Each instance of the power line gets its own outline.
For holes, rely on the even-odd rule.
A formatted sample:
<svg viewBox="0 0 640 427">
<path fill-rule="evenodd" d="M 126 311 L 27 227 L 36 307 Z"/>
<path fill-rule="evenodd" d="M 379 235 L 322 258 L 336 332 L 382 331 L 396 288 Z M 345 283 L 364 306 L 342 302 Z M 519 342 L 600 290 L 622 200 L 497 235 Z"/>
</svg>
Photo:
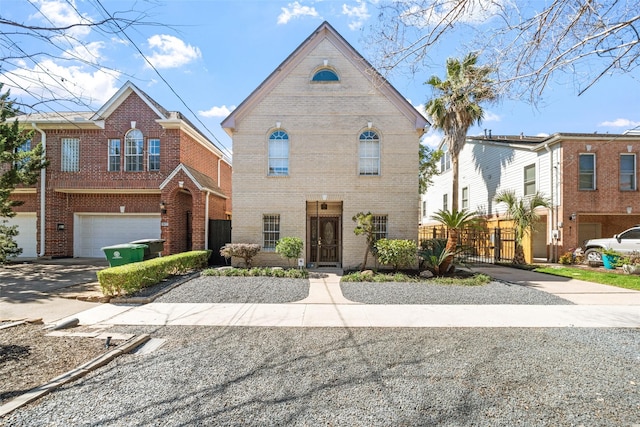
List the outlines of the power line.
<svg viewBox="0 0 640 427">
<path fill-rule="evenodd" d="M 172 92 L 195 118 L 209 133 L 219 144 L 229 157 L 232 157 L 232 153 L 200 119 L 196 113 L 190 108 L 184 100 L 153 64 L 151 62 L 136 44 L 121 27 L 117 20 L 113 22 L 117 26 L 121 33 L 133 46 L 136 50 Z M 95 1 L 109 18 L 113 18 L 103 5 L 100 0 L 95 0 Z"/>
</svg>

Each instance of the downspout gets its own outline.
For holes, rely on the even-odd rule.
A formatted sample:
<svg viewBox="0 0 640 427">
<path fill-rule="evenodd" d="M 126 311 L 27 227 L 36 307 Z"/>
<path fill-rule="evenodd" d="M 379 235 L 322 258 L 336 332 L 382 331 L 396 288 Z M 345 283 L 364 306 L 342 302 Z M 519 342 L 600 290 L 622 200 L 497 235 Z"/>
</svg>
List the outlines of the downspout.
<svg viewBox="0 0 640 427">
<path fill-rule="evenodd" d="M 220 169 L 222 158 L 221 156 L 218 161 L 217 170 L 217 185 L 220 186 L 221 173 Z"/>
<path fill-rule="evenodd" d="M 547 142 L 544 147 L 549 154 L 550 176 L 550 199 L 551 229 L 552 233 L 548 236 L 551 240 L 550 261 L 555 263 L 556 259 L 556 253 L 557 241 L 553 234 L 553 230 L 556 230 L 556 210 L 554 205 L 555 195 L 554 177 L 556 172 L 556 168 L 554 165 L 554 150 L 551 150 Z"/>
<path fill-rule="evenodd" d="M 45 204 L 46 200 L 45 196 L 46 182 L 46 168 L 41 168 L 40 184 L 41 188 L 40 189 L 40 251 L 37 257 L 43 257 L 45 254 L 45 226 L 46 222 L 45 220 L 46 208 Z M 32 123 L 32 127 L 41 134 L 41 142 L 43 149 L 43 159 L 46 158 L 46 134 L 44 131 L 37 127 L 36 123 Z"/>
<path fill-rule="evenodd" d="M 209 241 L 209 201 L 210 191 L 207 191 L 206 195 L 205 206 L 205 246 L 205 250 L 209 249 L 208 245 Z"/>
</svg>

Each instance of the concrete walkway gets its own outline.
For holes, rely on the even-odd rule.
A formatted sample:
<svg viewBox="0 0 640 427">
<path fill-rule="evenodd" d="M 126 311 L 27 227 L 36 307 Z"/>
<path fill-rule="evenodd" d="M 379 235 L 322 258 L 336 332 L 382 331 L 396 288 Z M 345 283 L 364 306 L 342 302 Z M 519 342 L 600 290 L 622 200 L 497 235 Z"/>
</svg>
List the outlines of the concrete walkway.
<svg viewBox="0 0 640 427">
<path fill-rule="evenodd" d="M 157 325 L 246 326 L 284 327 L 587 327 L 592 328 L 609 327 L 640 328 L 640 292 L 568 279 L 557 278 L 548 275 L 495 266 L 473 268 L 497 279 L 532 287 L 567 299 L 578 305 L 376 305 L 355 303 L 345 299 L 340 290 L 340 270 L 315 272 L 310 279 L 310 295 L 302 301 L 285 304 L 186 304 L 152 303 L 140 306 L 103 304 L 77 314 L 81 324 L 99 327 L 114 325 Z"/>
</svg>

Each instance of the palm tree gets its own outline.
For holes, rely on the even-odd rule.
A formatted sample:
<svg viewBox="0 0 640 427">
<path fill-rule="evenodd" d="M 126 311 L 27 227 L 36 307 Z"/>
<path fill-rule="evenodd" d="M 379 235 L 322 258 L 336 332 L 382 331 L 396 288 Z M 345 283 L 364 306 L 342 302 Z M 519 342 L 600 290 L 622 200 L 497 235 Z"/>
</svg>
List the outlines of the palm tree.
<svg viewBox="0 0 640 427">
<path fill-rule="evenodd" d="M 462 211 L 452 210 L 453 211 L 443 210 L 439 210 L 432 215 L 432 218 L 447 227 L 448 233 L 448 237 L 445 251 L 449 254 L 439 268 L 440 271 L 446 273 L 453 261 L 454 256 L 457 252 L 459 235 L 461 230 L 466 226 L 474 222 L 475 220 L 476 213 L 463 209 Z"/>
<path fill-rule="evenodd" d="M 476 66 L 478 57 L 476 53 L 468 53 L 461 62 L 458 58 L 448 58 L 446 64 L 446 80 L 442 80 L 436 76 L 432 76 L 426 83 L 432 87 L 435 97 L 426 104 L 426 113 L 432 118 L 432 127 L 444 131 L 444 141 L 449 151 L 452 165 L 452 211 L 458 211 L 458 156 L 465 142 L 468 130 L 473 124 L 480 124 L 484 116 L 484 111 L 479 104 L 486 102 L 491 102 L 497 100 L 497 95 L 493 87 L 493 81 L 487 76 L 494 71 L 489 66 Z"/>
<path fill-rule="evenodd" d="M 518 198 L 513 190 L 504 190 L 497 194 L 494 200 L 498 203 L 505 203 L 507 206 L 507 215 L 514 222 L 515 238 L 515 250 L 513 264 L 526 264 L 524 253 L 523 242 L 524 236 L 532 233 L 539 218 L 536 209 L 541 207 L 550 208 L 550 203 L 548 199 L 538 192 L 532 195 L 522 198 Z"/>
</svg>

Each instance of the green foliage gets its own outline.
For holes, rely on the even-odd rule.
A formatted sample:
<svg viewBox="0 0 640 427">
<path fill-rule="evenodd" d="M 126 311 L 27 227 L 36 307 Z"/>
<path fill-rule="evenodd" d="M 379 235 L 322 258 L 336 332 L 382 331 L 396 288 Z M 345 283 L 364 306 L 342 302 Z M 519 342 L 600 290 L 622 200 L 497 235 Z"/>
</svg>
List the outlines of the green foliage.
<svg viewBox="0 0 640 427">
<path fill-rule="evenodd" d="M 481 123 L 484 115 L 484 111 L 480 104 L 497 100 L 497 94 L 494 88 L 494 82 L 488 76 L 494 71 L 491 67 L 477 65 L 478 57 L 477 53 L 469 53 L 462 60 L 455 58 L 449 58 L 446 62 L 446 79 L 442 80 L 437 76 L 433 76 L 425 83 L 432 87 L 433 97 L 427 103 L 425 109 L 431 120 L 433 128 L 443 130 L 445 143 L 451 156 L 452 169 L 452 210 L 458 210 L 458 156 L 465 143 L 468 130 L 472 125 Z"/>
<path fill-rule="evenodd" d="M 423 263 L 429 271 L 431 271 L 434 275 L 439 276 L 448 272 L 443 270 L 443 266 L 447 263 L 449 256 L 453 254 L 446 249 L 447 241 L 446 239 L 428 239 L 421 241 L 421 242 L 418 254 Z M 447 266 L 451 266 L 450 262 Z"/>
<path fill-rule="evenodd" d="M 375 242 L 375 246 L 377 251 L 377 259 L 383 264 L 392 265 L 395 271 L 401 268 L 406 268 L 414 265 L 417 259 L 417 247 L 415 242 L 410 240 L 394 239 L 388 239 L 384 238 Z"/>
<path fill-rule="evenodd" d="M 374 253 L 375 249 L 375 244 L 376 238 L 375 238 L 374 215 L 370 212 L 365 213 L 359 212 L 351 218 L 357 224 L 354 230 L 354 234 L 358 236 L 364 235 L 366 239 L 366 248 L 363 262 L 361 268 L 361 272 L 366 268 L 369 251 L 370 252 Z"/>
<path fill-rule="evenodd" d="M 443 155 L 443 151 L 439 150 L 435 150 L 420 143 L 419 156 L 419 193 L 421 194 L 425 193 L 430 184 L 431 186 L 433 177 L 439 174 L 438 163 Z"/>
<path fill-rule="evenodd" d="M 635 276 L 620 274 L 613 272 L 603 272 L 581 267 L 539 267 L 533 271 L 585 281 L 604 284 L 618 287 L 628 289 L 640 290 L 640 280 Z"/>
<path fill-rule="evenodd" d="M 291 260 L 299 258 L 303 248 L 304 244 L 302 239 L 297 237 L 282 237 L 276 244 L 276 252 L 288 260 L 289 265 L 291 265 Z"/>
<path fill-rule="evenodd" d="M 559 264 L 568 265 L 572 264 L 574 263 L 574 259 L 573 252 L 569 251 L 564 254 L 560 256 L 558 260 Z"/>
<path fill-rule="evenodd" d="M 346 282 L 362 282 L 383 283 L 387 282 L 406 283 L 424 283 L 444 285 L 473 286 L 481 286 L 490 282 L 491 278 L 483 274 L 477 274 L 470 277 L 461 278 L 457 277 L 444 277 L 422 278 L 418 276 L 413 276 L 401 273 L 388 274 L 382 273 L 374 273 L 353 272 L 342 276 L 341 281 Z"/>
<path fill-rule="evenodd" d="M 194 251 L 177 254 L 164 257 L 154 258 L 145 261 L 107 268 L 98 272 L 97 275 L 103 294 L 108 296 L 132 294 L 145 287 L 154 285 L 172 275 L 183 274 L 195 270 L 201 269 L 207 266 L 210 251 Z"/>
<path fill-rule="evenodd" d="M 289 269 L 264 267 L 254 267 L 249 269 L 243 268 L 234 268 L 222 267 L 224 268 L 208 269 L 204 270 L 200 275 L 207 276 L 238 277 L 270 277 L 293 278 L 308 278 L 308 270 L 293 268 Z"/>
<path fill-rule="evenodd" d="M 0 94 L 0 218 L 15 216 L 13 208 L 22 204 L 24 202 L 10 199 L 11 192 L 20 184 L 31 185 L 36 183 L 40 170 L 47 165 L 41 144 L 24 149 L 31 137 L 31 133 L 25 131 L 18 122 L 14 120 L 10 122 L 9 119 L 16 116 L 19 112 L 13 105 L 13 101 L 9 97 L 11 92 L 7 92 Z M 0 264 L 4 263 L 11 257 L 21 253 L 14 239 L 18 233 L 3 224 L 0 230 Z M 0 92 L 4 86 L 0 82 Z"/>
<path fill-rule="evenodd" d="M 220 250 L 220 255 L 228 259 L 234 257 L 242 258 L 244 261 L 245 267 L 250 268 L 252 259 L 259 252 L 261 248 L 259 244 L 239 243 L 230 243 L 223 246 Z"/>
<path fill-rule="evenodd" d="M 0 264 L 6 264 L 12 257 L 16 257 L 22 253 L 22 249 L 18 247 L 18 246 L 14 239 L 18 234 L 17 226 L 10 226 L 6 225 L 7 220 L 0 220 Z"/>
</svg>

